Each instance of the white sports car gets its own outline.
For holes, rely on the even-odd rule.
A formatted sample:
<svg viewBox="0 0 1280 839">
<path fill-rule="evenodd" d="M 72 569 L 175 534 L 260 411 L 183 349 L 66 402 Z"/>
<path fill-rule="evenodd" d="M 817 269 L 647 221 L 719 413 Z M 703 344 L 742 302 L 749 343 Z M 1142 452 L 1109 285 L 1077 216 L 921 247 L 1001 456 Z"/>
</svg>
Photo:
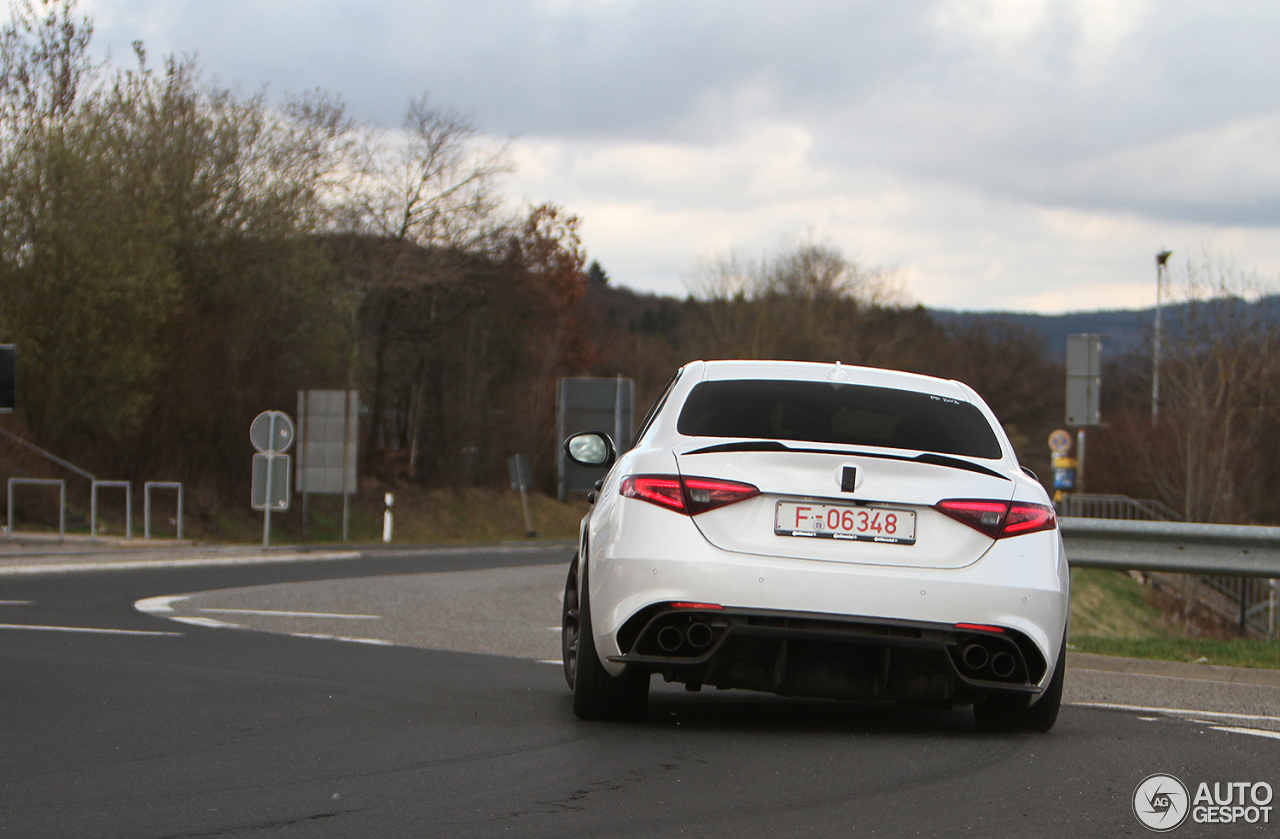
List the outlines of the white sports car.
<svg viewBox="0 0 1280 839">
<path fill-rule="evenodd" d="M 980 729 L 1049 731 L 1056 719 L 1062 692 L 1070 575 L 1054 511 L 1041 484 L 1019 464 L 1001 425 L 978 394 L 960 382 L 880 369 L 781 361 L 698 361 L 681 368 L 641 425 L 635 447 L 618 457 L 607 434 L 577 434 L 565 441 L 565 453 L 578 464 L 611 466 L 582 524 L 579 550 L 569 569 L 563 608 L 563 660 L 577 715 L 587 719 L 635 719 L 644 713 L 652 673 L 696 691 L 705 686 L 766 691 L 782 695 L 972 705 Z"/>
</svg>

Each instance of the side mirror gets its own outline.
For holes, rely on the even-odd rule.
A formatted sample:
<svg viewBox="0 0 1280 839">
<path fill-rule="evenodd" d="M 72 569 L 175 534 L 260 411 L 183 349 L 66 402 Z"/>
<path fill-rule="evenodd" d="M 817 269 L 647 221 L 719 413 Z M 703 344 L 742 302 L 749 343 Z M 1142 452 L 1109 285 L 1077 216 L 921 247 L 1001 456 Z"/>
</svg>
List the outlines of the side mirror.
<svg viewBox="0 0 1280 839">
<path fill-rule="evenodd" d="M 600 432 L 585 432 L 571 436 L 564 441 L 564 451 L 569 460 L 579 465 L 591 467 L 610 467 L 616 459 L 616 450 L 614 444 L 607 434 Z"/>
</svg>

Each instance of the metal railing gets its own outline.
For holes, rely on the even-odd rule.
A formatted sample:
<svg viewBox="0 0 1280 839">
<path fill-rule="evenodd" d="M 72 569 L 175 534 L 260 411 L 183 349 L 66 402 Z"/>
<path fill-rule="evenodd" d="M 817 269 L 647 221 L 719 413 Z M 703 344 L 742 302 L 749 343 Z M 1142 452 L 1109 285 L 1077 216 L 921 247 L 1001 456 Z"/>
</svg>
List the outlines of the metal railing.
<svg viewBox="0 0 1280 839">
<path fill-rule="evenodd" d="M 12 538 L 15 532 L 14 507 L 14 486 L 19 485 L 54 486 L 59 488 L 59 540 L 65 539 L 66 523 L 66 489 L 65 480 L 56 479 L 21 478 L 11 477 L 7 483 L 8 487 L 6 525 L 5 531 L 8 537 Z"/>
<path fill-rule="evenodd" d="M 103 488 L 123 488 L 125 492 L 125 539 L 132 539 L 132 494 L 131 481 L 111 481 L 94 479 L 91 484 L 90 540 L 98 540 L 98 489 Z"/>
<path fill-rule="evenodd" d="M 1123 570 L 1159 571 L 1256 577 L 1280 577 L 1280 527 L 1275 527 L 1063 517 L 1059 521 L 1070 565 L 1077 567 L 1093 567 Z"/>
<path fill-rule="evenodd" d="M 1058 507 L 1060 515 L 1066 517 L 1079 517 L 1118 520 L 1184 521 L 1186 517 L 1159 501 L 1148 499 L 1135 499 L 1122 495 L 1100 494 L 1069 494 L 1062 497 Z"/>
<path fill-rule="evenodd" d="M 1222 594 L 1238 609 L 1238 615 L 1219 610 L 1228 618 L 1239 618 L 1242 634 L 1249 626 L 1270 637 L 1275 637 L 1276 578 L 1280 578 L 1280 527 L 1208 524 L 1180 522 L 1064 517 L 1059 522 L 1070 566 L 1194 574 Z"/>
<path fill-rule="evenodd" d="M 144 483 L 144 539 L 148 541 L 151 537 L 151 525 L 152 521 L 151 508 L 151 493 L 153 489 L 177 489 L 176 538 L 182 540 L 183 486 L 182 482 L 148 481 Z"/>
</svg>

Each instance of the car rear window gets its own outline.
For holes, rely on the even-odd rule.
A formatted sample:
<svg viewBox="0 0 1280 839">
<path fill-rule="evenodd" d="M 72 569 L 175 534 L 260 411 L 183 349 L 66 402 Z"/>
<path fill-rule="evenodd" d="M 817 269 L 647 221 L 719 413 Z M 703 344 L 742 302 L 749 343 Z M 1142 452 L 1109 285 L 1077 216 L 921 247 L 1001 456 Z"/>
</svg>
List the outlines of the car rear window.
<svg viewBox="0 0 1280 839">
<path fill-rule="evenodd" d="M 972 403 L 918 392 L 859 385 L 773 380 L 732 380 L 703 382 L 694 387 L 681 410 L 677 426 L 680 433 L 687 436 L 753 438 L 874 446 L 991 459 L 1001 458 L 1000 443 L 983 414 Z"/>
</svg>

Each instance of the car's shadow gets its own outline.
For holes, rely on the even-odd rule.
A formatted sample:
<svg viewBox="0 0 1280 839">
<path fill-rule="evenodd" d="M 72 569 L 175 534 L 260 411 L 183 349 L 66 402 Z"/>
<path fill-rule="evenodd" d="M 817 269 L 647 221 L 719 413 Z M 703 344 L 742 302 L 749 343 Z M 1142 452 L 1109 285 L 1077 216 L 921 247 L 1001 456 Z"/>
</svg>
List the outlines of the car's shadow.
<svg viewBox="0 0 1280 839">
<path fill-rule="evenodd" d="M 886 734 L 920 733 L 925 735 L 950 734 L 976 734 L 971 707 L 959 706 L 949 709 L 891 702 L 865 702 L 785 697 L 739 690 L 686 692 L 678 687 L 654 684 L 643 724 L 711 730 L 728 729 Z"/>
</svg>

